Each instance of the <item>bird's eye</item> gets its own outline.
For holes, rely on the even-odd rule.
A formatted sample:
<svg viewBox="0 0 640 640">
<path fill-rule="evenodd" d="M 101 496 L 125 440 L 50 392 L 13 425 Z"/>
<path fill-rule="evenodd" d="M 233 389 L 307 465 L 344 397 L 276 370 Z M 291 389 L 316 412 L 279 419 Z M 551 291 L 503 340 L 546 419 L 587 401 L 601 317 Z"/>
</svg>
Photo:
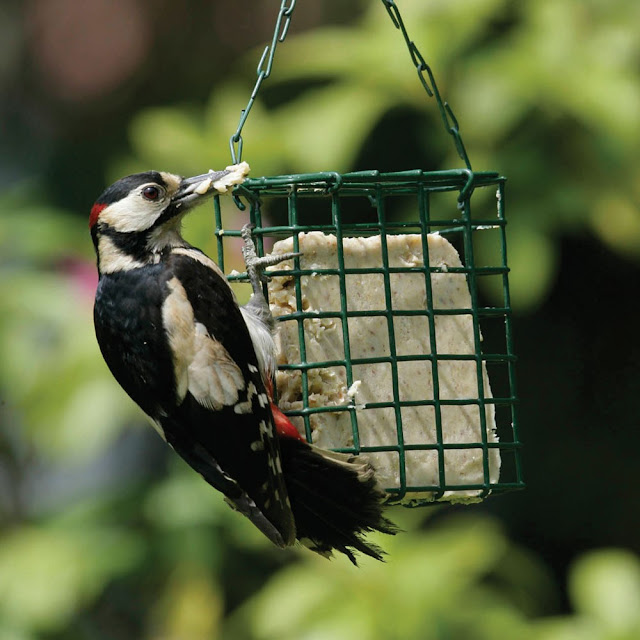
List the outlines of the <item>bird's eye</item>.
<svg viewBox="0 0 640 640">
<path fill-rule="evenodd" d="M 142 196 L 146 199 L 150 201 L 156 201 L 161 197 L 161 192 L 159 188 L 154 186 L 146 186 L 142 192 Z"/>
</svg>

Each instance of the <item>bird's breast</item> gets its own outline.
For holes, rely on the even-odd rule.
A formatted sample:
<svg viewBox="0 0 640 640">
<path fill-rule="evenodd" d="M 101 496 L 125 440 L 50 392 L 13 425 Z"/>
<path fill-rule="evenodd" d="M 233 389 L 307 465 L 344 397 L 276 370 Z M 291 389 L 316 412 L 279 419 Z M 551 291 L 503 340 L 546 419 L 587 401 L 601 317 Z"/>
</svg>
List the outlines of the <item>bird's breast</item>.
<svg viewBox="0 0 640 640">
<path fill-rule="evenodd" d="M 99 282 L 94 309 L 94 320 L 97 339 L 104 358 L 113 375 L 122 387 L 143 410 L 153 418 L 168 409 L 163 404 L 171 403 L 175 395 L 175 379 L 172 359 L 162 320 L 162 306 L 167 295 L 166 274 L 161 264 L 143 268 L 103 275 Z"/>
</svg>

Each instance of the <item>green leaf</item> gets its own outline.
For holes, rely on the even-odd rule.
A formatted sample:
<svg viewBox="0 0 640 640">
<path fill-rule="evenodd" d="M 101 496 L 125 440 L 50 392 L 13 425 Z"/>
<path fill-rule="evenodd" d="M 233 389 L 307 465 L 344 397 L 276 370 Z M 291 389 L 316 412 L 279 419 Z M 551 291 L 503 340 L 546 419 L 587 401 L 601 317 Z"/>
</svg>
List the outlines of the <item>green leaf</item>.
<svg viewBox="0 0 640 640">
<path fill-rule="evenodd" d="M 632 552 L 620 549 L 602 549 L 582 556 L 575 564 L 570 574 L 569 587 L 572 599 L 578 612 L 583 615 L 596 621 L 603 627 L 619 633 L 635 631 L 640 637 L 640 558 Z"/>
<path fill-rule="evenodd" d="M 139 560 L 142 548 L 133 536 L 116 530 L 94 528 L 72 529 L 49 527 L 34 528 L 25 526 L 11 531 L 0 539 L 0 617 L 20 629 L 37 631 L 59 629 L 82 607 L 93 600 L 102 590 L 110 579 L 128 570 Z"/>
</svg>

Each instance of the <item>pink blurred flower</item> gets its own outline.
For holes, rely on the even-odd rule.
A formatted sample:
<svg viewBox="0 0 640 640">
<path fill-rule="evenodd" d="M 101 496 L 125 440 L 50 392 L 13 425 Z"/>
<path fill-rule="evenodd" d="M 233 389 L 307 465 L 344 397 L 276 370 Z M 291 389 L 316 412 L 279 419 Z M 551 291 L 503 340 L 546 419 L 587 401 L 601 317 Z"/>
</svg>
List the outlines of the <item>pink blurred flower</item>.
<svg viewBox="0 0 640 640">
<path fill-rule="evenodd" d="M 69 256 L 59 261 L 56 268 L 65 275 L 71 282 L 80 300 L 84 301 L 89 300 L 93 303 L 98 282 L 98 276 L 95 263 L 79 257 Z"/>
</svg>

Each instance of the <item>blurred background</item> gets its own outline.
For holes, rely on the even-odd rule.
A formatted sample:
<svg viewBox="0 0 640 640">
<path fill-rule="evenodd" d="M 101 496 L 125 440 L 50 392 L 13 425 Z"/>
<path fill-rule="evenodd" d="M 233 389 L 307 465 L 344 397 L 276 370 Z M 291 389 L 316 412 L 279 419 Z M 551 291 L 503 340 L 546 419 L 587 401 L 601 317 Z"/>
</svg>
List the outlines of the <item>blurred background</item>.
<svg viewBox="0 0 640 640">
<path fill-rule="evenodd" d="M 456 113 L 473 167 L 506 174 L 509 250 L 527 490 L 492 498 L 480 506 L 395 509 L 390 514 L 407 533 L 378 541 L 389 553 L 386 565 L 363 560 L 358 570 L 339 558 L 330 563 L 304 550 L 277 551 L 164 445 L 112 379 L 101 358 L 92 329 L 92 304 L 97 275 L 86 221 L 91 205 L 107 184 L 127 173 L 155 168 L 187 175 L 230 164 L 228 142 L 254 83 L 256 65 L 280 7 L 278 0 L 3 0 L 0 11 L 0 640 L 96 640 L 305 639 L 640 639 L 639 386 L 640 339 L 633 295 L 640 290 L 640 8 L 638 0 L 396 0 L 409 30 Z M 254 176 L 324 170 L 457 168 L 462 165 L 415 73 L 401 37 L 378 0 L 298 0 L 289 32 L 244 130 L 244 155 Z M 203 210 L 189 221 L 188 239 L 213 253 L 212 217 Z"/>
</svg>

